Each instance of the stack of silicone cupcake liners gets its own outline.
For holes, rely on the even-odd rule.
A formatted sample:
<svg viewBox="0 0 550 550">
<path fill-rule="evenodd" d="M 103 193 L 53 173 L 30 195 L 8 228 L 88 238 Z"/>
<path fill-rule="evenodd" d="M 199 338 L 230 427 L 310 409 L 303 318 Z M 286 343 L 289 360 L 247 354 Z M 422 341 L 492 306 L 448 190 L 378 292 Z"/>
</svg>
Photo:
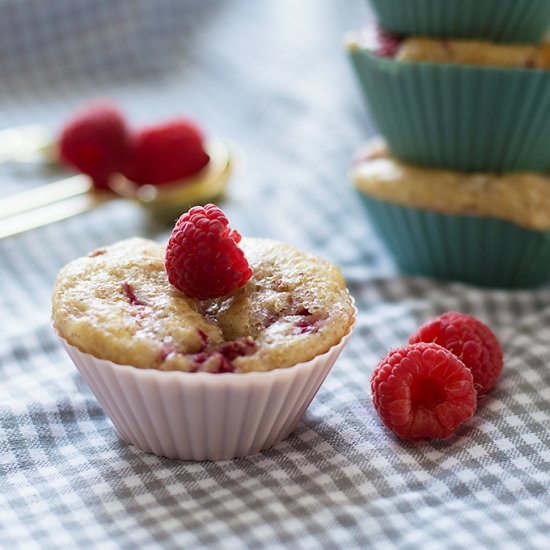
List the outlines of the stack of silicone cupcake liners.
<svg viewBox="0 0 550 550">
<path fill-rule="evenodd" d="M 370 112 L 387 144 L 391 155 L 409 164 L 468 172 L 546 172 L 550 167 L 550 71 L 530 68 L 506 68 L 403 61 L 379 56 L 353 40 L 348 45 L 351 62 Z M 406 273 L 499 288 L 526 288 L 540 285 L 550 281 L 550 231 L 531 230 L 501 219 L 468 215 L 458 215 L 396 205 L 370 197 L 359 191 L 372 224 L 393 255 L 400 269 Z M 545 30 L 550 24 L 550 2 L 535 2 L 432 0 L 370 0 L 383 22 L 396 21 L 390 29 L 413 35 L 428 20 L 432 34 L 437 34 L 437 22 L 443 22 L 439 35 L 446 39 L 453 38 L 451 20 L 457 4 L 466 5 L 458 37 L 476 36 L 476 12 L 480 17 L 490 5 L 494 11 L 494 27 L 488 29 L 486 39 L 495 36 L 500 21 L 507 20 L 507 29 L 517 29 L 519 34 L 500 34 L 513 42 L 527 37 L 535 43 L 540 37 L 540 29 L 535 31 L 536 22 Z M 532 30 L 524 35 L 519 32 L 519 28 Z"/>
<path fill-rule="evenodd" d="M 390 32 L 423 36 L 466 38 L 472 39 L 477 38 L 502 42 L 539 42 L 543 37 L 550 23 L 550 2 L 546 0 L 371 0 L 372 7 L 382 28 Z"/>
</svg>

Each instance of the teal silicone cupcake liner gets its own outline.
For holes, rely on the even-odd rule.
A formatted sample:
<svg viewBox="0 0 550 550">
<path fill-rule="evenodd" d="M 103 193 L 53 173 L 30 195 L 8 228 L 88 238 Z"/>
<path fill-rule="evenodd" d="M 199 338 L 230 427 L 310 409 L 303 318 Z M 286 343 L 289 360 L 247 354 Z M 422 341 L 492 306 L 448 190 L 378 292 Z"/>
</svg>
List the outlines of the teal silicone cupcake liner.
<svg viewBox="0 0 550 550">
<path fill-rule="evenodd" d="M 421 275 L 443 280 L 459 281 L 481 286 L 501 288 L 528 288 L 538 286 L 550 281 L 550 233 L 527 230 L 504 220 L 461 215 L 448 215 L 420 209 L 399 206 L 366 196 L 363 192 L 358 192 L 366 208 L 372 225 L 394 257 L 399 267 L 403 272 L 414 275 Z"/>
<path fill-rule="evenodd" d="M 539 42 L 550 27 L 550 2 L 546 0 L 369 0 L 382 28 L 395 33 L 450 38 L 463 38 L 491 40 L 502 42 L 524 42 L 528 43 Z"/>
<path fill-rule="evenodd" d="M 370 111 L 393 154 L 400 159 L 414 164 L 443 167 L 463 171 L 546 171 L 550 166 L 550 70 L 478 67 L 444 64 L 403 62 L 380 57 L 369 51 L 351 45 L 350 55 L 361 89 L 370 107 Z"/>
</svg>

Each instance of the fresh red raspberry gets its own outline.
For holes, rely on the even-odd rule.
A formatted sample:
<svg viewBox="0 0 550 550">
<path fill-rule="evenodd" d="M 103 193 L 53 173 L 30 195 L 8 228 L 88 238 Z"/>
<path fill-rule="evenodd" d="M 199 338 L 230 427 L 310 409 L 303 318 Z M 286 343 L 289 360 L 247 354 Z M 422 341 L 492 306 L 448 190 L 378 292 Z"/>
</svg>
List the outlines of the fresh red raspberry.
<svg viewBox="0 0 550 550">
<path fill-rule="evenodd" d="M 503 354 L 499 343 L 493 332 L 484 324 L 472 316 L 463 313 L 453 312 L 448 312 L 423 324 L 409 339 L 409 343 L 426 342 L 434 342 L 444 347 L 456 355 L 472 372 L 475 387 L 479 396 L 484 395 L 493 387 L 502 369 L 503 363 Z"/>
<path fill-rule="evenodd" d="M 252 277 L 252 272 L 242 250 L 238 245 L 242 235 L 228 227 L 228 221 L 223 211 L 213 204 L 209 204 L 204 207 L 196 206 L 180 217 L 173 230 L 167 246 L 165 266 L 171 284 L 186 295 L 201 300 L 223 296 L 244 285 Z"/>
<path fill-rule="evenodd" d="M 209 157 L 204 148 L 204 140 L 201 130 L 193 123 L 186 119 L 177 119 L 166 123 L 141 129 L 135 133 L 132 139 L 132 149 L 130 157 L 122 172 L 128 179 L 140 185 L 162 185 L 186 178 L 200 171 L 209 161 Z"/>
<path fill-rule="evenodd" d="M 60 160 L 81 172 L 90 176 L 95 186 L 99 188 L 107 188 L 109 176 L 122 168 L 129 151 L 130 141 L 125 119 L 120 110 L 113 104 L 107 101 L 98 101 L 90 104 L 75 113 L 64 126 L 58 139 L 58 148 Z"/>
<path fill-rule="evenodd" d="M 456 356 L 441 346 L 431 343 L 419 343 L 389 352 L 380 362 L 374 371 L 371 380 L 371 388 L 374 406 L 384 424 L 398 436 L 405 439 L 415 440 L 427 438 L 434 439 L 444 439 L 453 435 L 460 425 L 475 413 L 477 402 L 477 396 L 473 384 L 472 374 Z"/>
</svg>

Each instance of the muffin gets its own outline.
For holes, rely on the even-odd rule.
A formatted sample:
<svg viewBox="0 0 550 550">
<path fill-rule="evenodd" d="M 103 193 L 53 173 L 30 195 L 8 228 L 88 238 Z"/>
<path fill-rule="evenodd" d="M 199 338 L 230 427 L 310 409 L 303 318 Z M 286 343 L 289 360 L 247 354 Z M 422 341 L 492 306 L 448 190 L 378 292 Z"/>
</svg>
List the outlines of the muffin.
<svg viewBox="0 0 550 550">
<path fill-rule="evenodd" d="M 509 171 L 546 171 L 550 166 L 547 144 L 550 140 L 550 118 L 546 116 L 550 105 L 550 72 L 548 68 L 548 46 L 505 45 L 467 41 L 445 41 L 420 38 L 405 38 L 382 33 L 373 39 L 372 32 L 362 32 L 349 37 L 347 45 L 353 67 L 370 110 L 393 155 L 408 163 L 466 171 L 500 172 Z"/>
<path fill-rule="evenodd" d="M 283 243 L 262 239 L 245 239 L 240 243 L 254 273 L 248 283 L 227 296 L 200 301 L 186 296 L 169 283 L 165 269 L 165 246 L 139 237 L 120 242 L 72 262 L 62 269 L 55 283 L 52 308 L 54 324 L 62 337 L 85 353 L 121 364 L 142 368 L 191 372 L 230 372 L 241 373 L 285 368 L 312 359 L 340 341 L 352 323 L 353 309 L 340 270 L 328 262 Z"/>
<path fill-rule="evenodd" d="M 550 69 L 550 43 L 532 44 L 499 44 L 478 40 L 466 40 L 438 39 L 422 37 L 409 37 L 397 38 L 393 37 L 396 49 L 394 57 L 398 61 L 437 63 L 494 67 L 529 68 Z"/>
<path fill-rule="evenodd" d="M 242 239 L 241 247 L 252 271 L 250 280 L 226 295 L 200 300 L 186 295 L 170 284 L 165 265 L 166 249 L 161 244 L 135 237 L 103 248 L 70 263 L 62 269 L 55 283 L 52 308 L 54 327 L 75 363 L 124 438 L 145 450 L 175 458 L 216 460 L 251 454 L 272 446 L 292 431 L 332 366 L 348 337 L 354 324 L 355 310 L 339 269 L 323 259 L 278 242 L 260 239 Z"/>
<path fill-rule="evenodd" d="M 383 148 L 371 148 L 360 156 L 353 169 L 352 176 L 356 188 L 368 212 L 370 220 L 404 272 L 466 282 L 484 286 L 510 288 L 533 287 L 547 282 L 550 278 L 550 177 L 544 174 L 530 173 L 465 173 L 410 165 L 389 157 Z"/>
<path fill-rule="evenodd" d="M 537 42 L 541 40 L 550 27 L 550 3 L 545 0 L 460 0 L 369 0 L 382 28 L 396 33 L 449 38 L 474 38 L 489 39 L 501 42 Z"/>
</svg>

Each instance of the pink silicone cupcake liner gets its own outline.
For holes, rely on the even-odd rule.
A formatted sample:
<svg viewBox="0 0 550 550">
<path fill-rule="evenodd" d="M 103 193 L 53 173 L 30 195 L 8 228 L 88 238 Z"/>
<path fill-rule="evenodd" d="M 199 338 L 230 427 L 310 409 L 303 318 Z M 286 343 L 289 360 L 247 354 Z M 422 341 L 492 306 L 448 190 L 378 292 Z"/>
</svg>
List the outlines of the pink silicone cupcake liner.
<svg viewBox="0 0 550 550">
<path fill-rule="evenodd" d="M 127 441 L 146 451 L 165 457 L 189 460 L 222 460 L 254 454 L 271 447 L 283 440 L 293 431 L 341 352 L 352 332 L 353 324 L 340 342 L 321 355 L 288 368 L 242 374 L 190 373 L 141 369 L 104 360 L 82 352 L 59 335 L 61 341 L 75 365 L 122 437 Z"/>
</svg>

